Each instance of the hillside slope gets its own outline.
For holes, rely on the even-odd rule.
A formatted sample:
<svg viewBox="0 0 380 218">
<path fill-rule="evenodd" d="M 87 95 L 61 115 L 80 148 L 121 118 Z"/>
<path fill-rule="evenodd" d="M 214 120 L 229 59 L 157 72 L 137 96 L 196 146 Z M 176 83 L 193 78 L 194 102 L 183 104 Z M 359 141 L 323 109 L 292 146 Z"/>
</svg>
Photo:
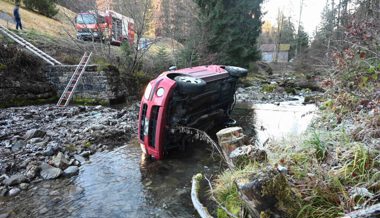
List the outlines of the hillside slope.
<svg viewBox="0 0 380 218">
<path fill-rule="evenodd" d="M 52 19 L 49 18 L 32 11 L 27 10 L 21 6 L 20 10 L 20 14 L 22 19 L 23 28 L 27 31 L 33 31 L 40 32 L 53 37 L 66 37 L 68 31 L 71 34 L 75 34 L 75 27 L 71 24 L 71 20 L 75 17 L 75 13 L 71 11 L 66 8 L 56 5 L 59 10 L 58 14 Z M 8 2 L 0 0 L 0 12 L 2 15 L 0 21 L 0 25 L 9 26 L 7 27 L 11 29 L 15 29 L 15 25 L 6 18 L 13 18 L 13 13 L 14 5 Z"/>
<path fill-rule="evenodd" d="M 21 36 L 39 48 L 55 58 L 65 64 L 74 64 L 78 63 L 84 51 L 89 50 L 93 51 L 95 54 L 95 60 L 103 57 L 106 49 L 105 46 L 98 43 L 85 42 L 76 40 L 76 31 L 72 22 L 75 16 L 75 13 L 68 9 L 58 5 L 59 13 L 53 18 L 49 18 L 21 7 L 20 10 L 20 14 L 22 19 L 23 31 L 18 32 Z M 0 0 L 0 24 L 7 27 L 12 30 L 15 30 L 15 25 L 13 19 L 13 13 L 14 5 L 3 0 Z M 117 47 L 111 46 L 110 50 L 107 49 L 108 57 L 120 56 L 120 49 Z"/>
</svg>

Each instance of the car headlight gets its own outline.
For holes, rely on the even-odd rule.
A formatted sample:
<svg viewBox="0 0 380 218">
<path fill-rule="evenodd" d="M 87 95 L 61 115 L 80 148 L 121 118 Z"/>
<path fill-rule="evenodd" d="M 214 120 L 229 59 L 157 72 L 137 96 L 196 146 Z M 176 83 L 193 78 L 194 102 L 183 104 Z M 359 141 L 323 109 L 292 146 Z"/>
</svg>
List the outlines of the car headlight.
<svg viewBox="0 0 380 218">
<path fill-rule="evenodd" d="M 162 97 L 163 96 L 165 92 L 164 88 L 159 88 L 156 93 L 156 94 L 158 97 Z"/>
<path fill-rule="evenodd" d="M 150 94 L 152 90 L 152 85 L 149 83 L 145 90 L 144 97 L 146 100 L 149 100 Z"/>
<path fill-rule="evenodd" d="M 144 123 L 144 136 L 147 136 L 149 131 L 149 122 L 148 118 L 145 118 Z"/>
</svg>

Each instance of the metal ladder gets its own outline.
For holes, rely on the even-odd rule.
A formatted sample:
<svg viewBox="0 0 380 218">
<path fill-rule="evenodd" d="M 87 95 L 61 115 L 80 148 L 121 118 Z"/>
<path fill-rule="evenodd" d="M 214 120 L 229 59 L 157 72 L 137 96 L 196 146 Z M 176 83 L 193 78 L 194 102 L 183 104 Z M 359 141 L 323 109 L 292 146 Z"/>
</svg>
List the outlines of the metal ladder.
<svg viewBox="0 0 380 218">
<path fill-rule="evenodd" d="M 72 76 L 69 81 L 58 102 L 57 105 L 63 107 L 63 106 L 67 106 L 72 97 L 76 87 L 89 62 L 92 52 L 88 53 L 89 52 L 85 52 L 80 62 Z"/>
<path fill-rule="evenodd" d="M 39 49 L 21 37 L 11 31 L 5 27 L 1 25 L 0 26 L 0 33 L 2 33 L 10 38 L 33 53 L 48 63 L 54 66 L 55 65 L 62 65 L 61 63 L 49 55 Z"/>
</svg>

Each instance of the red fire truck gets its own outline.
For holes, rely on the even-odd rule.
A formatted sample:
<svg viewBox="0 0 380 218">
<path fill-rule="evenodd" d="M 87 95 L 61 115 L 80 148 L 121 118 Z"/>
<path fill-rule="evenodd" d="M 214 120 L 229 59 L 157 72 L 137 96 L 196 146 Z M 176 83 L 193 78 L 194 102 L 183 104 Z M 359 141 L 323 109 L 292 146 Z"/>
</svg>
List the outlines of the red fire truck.
<svg viewBox="0 0 380 218">
<path fill-rule="evenodd" d="M 80 13 L 76 16 L 75 21 L 77 33 L 77 38 L 83 40 L 90 40 L 107 41 L 114 45 L 119 45 L 123 42 L 127 40 L 129 41 L 130 45 L 132 45 L 134 41 L 134 20 L 121 14 L 111 10 L 104 11 L 91 11 Z"/>
</svg>

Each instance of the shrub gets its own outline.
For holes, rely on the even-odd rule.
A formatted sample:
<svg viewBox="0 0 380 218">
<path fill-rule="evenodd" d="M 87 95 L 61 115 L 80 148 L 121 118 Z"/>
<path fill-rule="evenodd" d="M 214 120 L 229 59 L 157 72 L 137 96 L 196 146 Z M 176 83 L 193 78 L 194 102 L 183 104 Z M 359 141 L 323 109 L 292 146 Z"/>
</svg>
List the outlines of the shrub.
<svg viewBox="0 0 380 218">
<path fill-rule="evenodd" d="M 48 17 L 52 17 L 56 15 L 58 13 L 58 9 L 57 9 L 55 4 L 55 0 L 23 0 L 24 3 L 26 8 L 37 11 L 42 14 Z"/>
</svg>

